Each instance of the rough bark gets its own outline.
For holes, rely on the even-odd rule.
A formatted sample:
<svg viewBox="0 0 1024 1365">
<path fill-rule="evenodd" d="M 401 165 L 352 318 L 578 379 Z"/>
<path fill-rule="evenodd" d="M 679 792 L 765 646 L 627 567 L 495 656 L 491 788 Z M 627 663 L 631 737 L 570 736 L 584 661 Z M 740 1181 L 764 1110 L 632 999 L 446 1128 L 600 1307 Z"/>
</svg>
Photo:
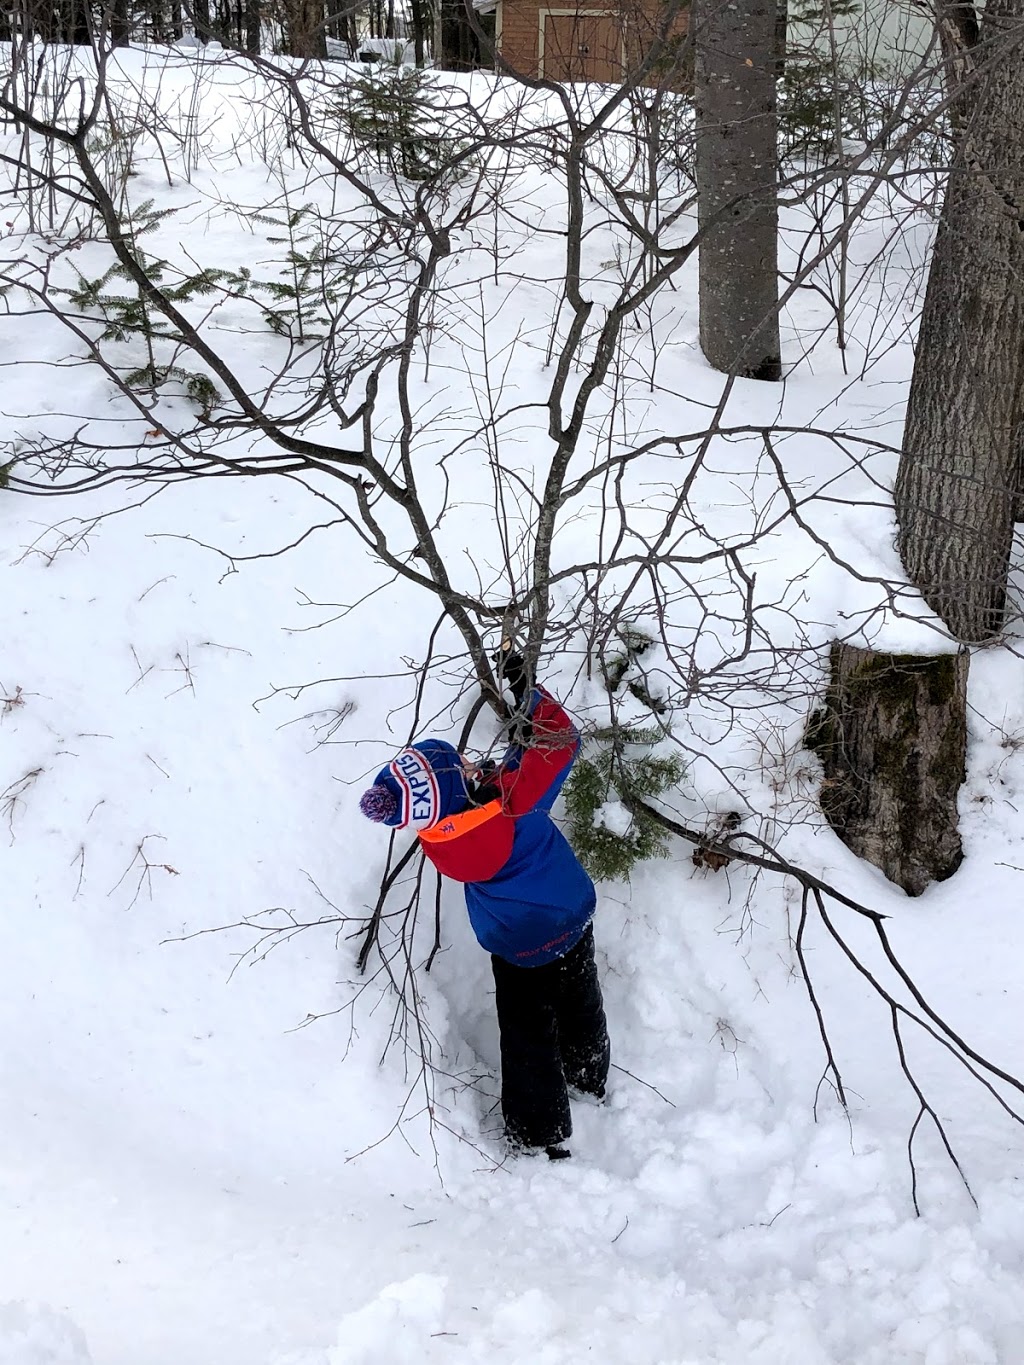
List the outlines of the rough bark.
<svg viewBox="0 0 1024 1365">
<path fill-rule="evenodd" d="M 1024 44 L 1024 0 L 993 0 L 987 11 L 983 36 L 989 68 L 978 84 L 971 121 L 958 144 L 938 228 L 921 323 L 895 498 L 900 529 L 899 546 L 908 574 L 957 638 L 977 643 L 995 636 L 1003 624 L 1016 492 L 1014 437 L 1019 419 L 1024 373 Z"/>
<path fill-rule="evenodd" d="M 324 0 L 285 0 L 284 11 L 289 55 L 305 59 L 323 59 L 327 56 L 325 10 Z"/>
<path fill-rule="evenodd" d="M 950 102 L 949 117 L 954 136 L 960 137 L 967 126 L 972 108 L 974 91 L 970 78 L 974 68 L 973 50 L 977 45 L 980 34 L 976 8 L 967 0 L 934 0 L 936 26 L 942 53 L 945 85 Z"/>
<path fill-rule="evenodd" d="M 963 858 L 957 823 L 957 792 L 965 777 L 967 652 L 934 656 L 893 655 L 836 643 L 831 651 L 831 682 L 824 709 L 813 716 L 806 741 L 821 759 L 825 775 L 820 800 L 824 815 L 847 847 L 877 867 L 910 895 L 919 895 L 931 882 L 952 876 Z"/>
<path fill-rule="evenodd" d="M 781 371 L 778 313 L 778 248 L 776 71 L 777 63 L 776 0 L 700 0 L 693 8 L 695 56 L 696 178 L 698 200 L 700 345 L 706 357 L 716 369 L 750 378 L 779 380 Z"/>
<path fill-rule="evenodd" d="M 1024 403 L 1021 404 L 1021 412 L 1014 435 L 1012 461 L 1014 472 L 1013 499 L 1011 513 L 1014 523 L 1024 522 Z M 1024 369 L 1020 380 L 1024 383 Z"/>
</svg>

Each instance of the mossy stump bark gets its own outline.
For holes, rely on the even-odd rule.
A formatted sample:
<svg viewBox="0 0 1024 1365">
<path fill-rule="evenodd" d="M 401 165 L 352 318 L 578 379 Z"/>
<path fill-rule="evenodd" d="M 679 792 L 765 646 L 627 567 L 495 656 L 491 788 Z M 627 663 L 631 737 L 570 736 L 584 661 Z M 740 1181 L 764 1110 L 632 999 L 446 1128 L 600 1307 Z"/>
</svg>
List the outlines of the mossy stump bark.
<svg viewBox="0 0 1024 1365">
<path fill-rule="evenodd" d="M 958 826 L 957 793 L 965 778 L 967 652 L 929 656 L 889 654 L 836 643 L 831 650 L 831 679 L 824 709 L 812 717 L 806 741 L 821 759 L 825 772 L 821 795 L 822 810 L 835 832 L 854 853 L 872 863 L 910 895 L 920 895 L 930 883 L 952 876 L 963 858 Z"/>
</svg>

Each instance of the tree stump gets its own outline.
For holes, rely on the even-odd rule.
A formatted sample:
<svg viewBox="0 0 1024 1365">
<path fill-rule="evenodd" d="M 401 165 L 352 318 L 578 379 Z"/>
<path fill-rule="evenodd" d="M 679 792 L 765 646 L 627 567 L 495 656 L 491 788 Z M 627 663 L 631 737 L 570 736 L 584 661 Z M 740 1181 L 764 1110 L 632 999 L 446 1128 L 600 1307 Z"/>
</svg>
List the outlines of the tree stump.
<svg viewBox="0 0 1024 1365">
<path fill-rule="evenodd" d="M 806 741 L 825 767 L 820 802 L 829 824 L 850 850 L 870 862 L 913 897 L 922 893 L 931 882 L 943 880 L 954 874 L 963 857 L 958 827 L 957 795 L 965 777 L 968 652 L 930 656 L 889 654 L 836 642 L 831 649 L 831 678 L 824 708 L 811 718 Z"/>
</svg>

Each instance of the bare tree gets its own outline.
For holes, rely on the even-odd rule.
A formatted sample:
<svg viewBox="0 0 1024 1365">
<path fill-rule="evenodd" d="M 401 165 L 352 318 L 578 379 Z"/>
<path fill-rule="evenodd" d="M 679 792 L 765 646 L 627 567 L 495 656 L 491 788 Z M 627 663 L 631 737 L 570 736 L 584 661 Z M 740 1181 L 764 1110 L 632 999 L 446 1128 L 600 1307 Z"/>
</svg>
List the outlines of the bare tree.
<svg viewBox="0 0 1024 1365">
<path fill-rule="evenodd" d="M 616 680 L 588 720 L 619 743 L 636 707 L 660 741 L 735 797 L 738 825 L 758 824 L 763 838 L 776 816 L 745 803 L 737 775 L 688 724 L 763 743 L 765 697 L 797 721 L 819 686 L 820 631 L 801 616 L 801 579 L 766 587 L 757 569 L 772 538 L 786 530 L 805 538 L 810 561 L 835 552 L 812 525 L 815 501 L 843 502 L 831 485 L 861 471 L 879 443 L 827 427 L 726 424 L 732 379 L 717 398 L 692 406 L 692 427 L 652 430 L 646 412 L 672 315 L 660 309 L 679 273 L 745 199 L 736 186 L 695 233 L 690 114 L 678 92 L 653 77 L 676 15 L 669 12 L 655 41 L 618 88 L 590 91 L 533 79 L 479 107 L 435 76 L 382 71 L 365 80 L 309 61 L 300 71 L 266 60 L 246 65 L 264 100 L 241 136 L 256 139 L 273 113 L 280 192 L 248 213 L 285 244 L 268 266 L 193 260 L 165 221 L 134 200 L 132 176 L 113 182 L 102 152 L 114 81 L 100 49 L 95 76 L 68 79 L 86 98 L 53 97 L 10 77 L 0 93 L 0 106 L 48 156 L 26 165 L 16 150 L 4 156 L 24 198 L 43 190 L 77 216 L 75 233 L 55 233 L 10 256 L 0 271 L 11 315 L 47 313 L 67 338 L 67 364 L 93 364 L 124 426 L 115 440 L 105 417 L 85 412 L 40 422 L 11 442 L 8 492 L 41 498 L 110 492 L 114 506 L 184 480 L 277 479 L 306 492 L 318 511 L 301 533 L 353 537 L 367 557 L 367 597 L 338 605 L 339 616 L 372 604 L 393 581 L 420 595 L 431 625 L 417 659 L 404 666 L 412 694 L 409 736 L 443 711 L 461 746 L 483 751 L 499 742 L 487 714 L 504 711 L 492 650 L 510 632 L 523 644 L 531 668 L 558 653 L 595 679 Z M 439 942 L 415 849 L 393 848 L 367 915 L 318 917 L 360 937 L 359 961 L 396 991 L 400 1038 L 425 1048 L 412 982 Z M 906 151 L 935 114 L 912 115 L 899 100 L 857 162 L 809 168 L 786 188 L 792 205 L 841 176 L 860 176 L 847 207 L 816 224 L 783 296 L 817 285 L 817 272 L 880 193 L 903 194 Z M 809 491 L 792 486 L 776 447 L 789 439 L 814 440 L 827 470 Z M 525 290 L 546 292 L 544 321 L 494 338 Z M 98 236 L 108 266 L 84 276 L 77 243 Z M 746 487 L 750 498 L 720 530 L 707 511 Z M 253 927 L 274 942 L 307 924 L 284 915 Z M 166 128 L 158 108 L 141 114 L 139 133 L 161 147 Z M 646 626 L 651 650 L 621 667 L 639 621 Z M 257 366 L 237 339 L 252 332 L 266 343 Z M 418 959 L 414 928 L 429 917 L 430 951 Z M 718 456 L 740 449 L 724 484 Z M 299 681 L 292 696 L 344 678 Z M 526 396 L 517 388 L 524 364 L 537 382 Z M 209 546 L 231 569 L 245 556 Z M 743 347 L 766 320 L 762 312 L 736 344 Z M 897 590 L 877 582 L 881 611 Z M 527 270 L 519 256 L 540 242 Z"/>
</svg>

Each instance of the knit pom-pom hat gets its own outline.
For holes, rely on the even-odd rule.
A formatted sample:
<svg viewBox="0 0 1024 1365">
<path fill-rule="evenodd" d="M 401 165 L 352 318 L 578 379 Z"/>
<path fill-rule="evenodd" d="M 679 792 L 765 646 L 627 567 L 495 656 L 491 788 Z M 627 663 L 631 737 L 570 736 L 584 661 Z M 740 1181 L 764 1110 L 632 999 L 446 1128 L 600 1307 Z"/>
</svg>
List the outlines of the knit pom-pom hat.
<svg viewBox="0 0 1024 1365">
<path fill-rule="evenodd" d="M 389 788 L 383 785 L 374 785 L 365 792 L 360 799 L 359 806 L 363 815 L 375 822 L 390 822 L 397 813 L 399 804 L 397 798 Z"/>
<path fill-rule="evenodd" d="M 429 739 L 402 750 L 393 761 L 379 772 L 374 783 L 360 798 L 360 809 L 368 818 L 392 827 L 423 829 L 428 828 L 447 816 L 464 811 L 468 801 L 461 758 L 454 746 L 444 740 Z"/>
</svg>

